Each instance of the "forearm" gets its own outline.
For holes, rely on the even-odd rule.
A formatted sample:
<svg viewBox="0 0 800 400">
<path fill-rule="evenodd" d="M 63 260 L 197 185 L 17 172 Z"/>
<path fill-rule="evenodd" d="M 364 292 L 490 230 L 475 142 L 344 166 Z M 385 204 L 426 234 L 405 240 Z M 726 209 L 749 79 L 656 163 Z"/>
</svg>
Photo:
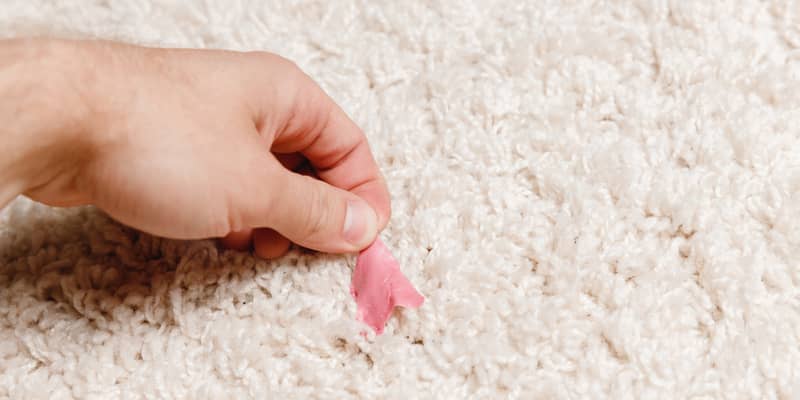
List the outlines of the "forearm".
<svg viewBox="0 0 800 400">
<path fill-rule="evenodd" d="M 0 209 L 15 197 L 56 181 L 63 181 L 61 185 L 69 185 L 76 168 L 76 154 L 85 151 L 86 131 L 84 121 L 88 111 L 74 85 L 80 82 L 78 57 L 64 57 L 69 50 L 67 43 L 40 39 L 13 39 L 0 41 Z"/>
</svg>

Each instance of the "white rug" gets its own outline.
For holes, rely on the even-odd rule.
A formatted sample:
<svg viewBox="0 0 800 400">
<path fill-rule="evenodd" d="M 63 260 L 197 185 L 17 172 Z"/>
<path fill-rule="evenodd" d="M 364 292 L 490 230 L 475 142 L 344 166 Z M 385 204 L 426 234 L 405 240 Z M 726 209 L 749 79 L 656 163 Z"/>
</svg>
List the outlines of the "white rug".
<svg viewBox="0 0 800 400">
<path fill-rule="evenodd" d="M 177 242 L 149 237 L 121 227 L 91 209 L 57 211 L 19 200 L 3 213 L 0 234 L 0 398 L 238 398 L 415 399 L 419 398 L 620 399 L 678 398 L 789 399 L 800 395 L 800 2 L 578 1 L 284 1 L 4 0 L 0 8 L 0 34 L 7 36 L 36 33 L 119 39 L 145 44 L 274 51 L 292 59 L 322 84 L 366 131 L 392 191 L 394 216 L 383 236 L 427 301 L 421 309 L 395 313 L 382 337 L 361 338 L 348 288 L 354 258 L 293 253 L 273 263 L 244 254 L 217 250 L 213 242 Z"/>
</svg>

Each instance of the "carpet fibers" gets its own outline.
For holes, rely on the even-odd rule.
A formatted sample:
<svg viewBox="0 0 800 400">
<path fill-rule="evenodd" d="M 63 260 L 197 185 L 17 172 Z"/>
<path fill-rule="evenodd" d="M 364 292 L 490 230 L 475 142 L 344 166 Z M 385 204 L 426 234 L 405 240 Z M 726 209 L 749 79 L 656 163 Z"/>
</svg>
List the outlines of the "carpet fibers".
<svg viewBox="0 0 800 400">
<path fill-rule="evenodd" d="M 355 258 L 295 251 L 274 262 L 218 248 L 213 241 L 175 241 L 152 237 L 118 225 L 93 208 L 51 209 L 19 197 L 0 215 L 0 397 L 68 399 L 234 398 L 517 399 L 787 399 L 800 397 L 800 3 L 793 1 L 532 0 L 342 1 L 4 0 L 0 6 L 0 36 L 39 34 L 115 39 L 148 45 L 272 51 L 292 59 L 327 90 L 365 131 L 393 194 L 393 217 L 382 237 L 427 301 L 419 310 L 397 310 L 382 335 L 362 337 L 348 285 Z"/>
</svg>

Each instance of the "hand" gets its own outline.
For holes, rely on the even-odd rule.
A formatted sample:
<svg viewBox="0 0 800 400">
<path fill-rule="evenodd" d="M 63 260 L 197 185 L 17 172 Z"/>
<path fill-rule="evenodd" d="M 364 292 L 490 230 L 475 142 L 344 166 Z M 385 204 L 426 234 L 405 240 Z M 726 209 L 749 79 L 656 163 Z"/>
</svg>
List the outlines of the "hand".
<svg viewBox="0 0 800 400">
<path fill-rule="evenodd" d="M 43 175 L 27 180 L 23 193 L 37 201 L 56 206 L 93 204 L 124 224 L 156 235 L 184 239 L 223 237 L 229 247 L 247 247 L 253 239 L 257 253 L 267 258 L 282 255 L 292 242 L 311 249 L 327 252 L 355 252 L 368 246 L 390 218 L 390 196 L 363 133 L 316 83 L 289 61 L 272 54 L 209 50 L 155 49 L 115 43 L 51 41 L 30 70 L 61 77 L 48 86 L 48 94 L 69 107 L 55 106 L 61 115 L 77 109 L 67 124 L 49 123 L 53 144 L 45 153 L 45 159 L 55 160 Z M 293 171 L 306 165 L 319 179 Z"/>
</svg>

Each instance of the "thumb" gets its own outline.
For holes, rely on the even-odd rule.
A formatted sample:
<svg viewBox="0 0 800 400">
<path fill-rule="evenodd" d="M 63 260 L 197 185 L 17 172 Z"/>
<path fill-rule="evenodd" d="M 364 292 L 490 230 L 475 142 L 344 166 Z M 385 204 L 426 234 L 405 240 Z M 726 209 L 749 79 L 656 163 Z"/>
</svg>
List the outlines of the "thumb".
<svg viewBox="0 0 800 400">
<path fill-rule="evenodd" d="M 264 215 L 267 225 L 298 245 L 319 251 L 335 253 L 356 252 L 365 248 L 375 240 L 378 232 L 378 221 L 377 214 L 371 206 L 357 195 L 330 185 L 320 180 L 281 168 L 274 179 L 272 187 L 276 189 L 270 192 L 269 209 Z"/>
</svg>

